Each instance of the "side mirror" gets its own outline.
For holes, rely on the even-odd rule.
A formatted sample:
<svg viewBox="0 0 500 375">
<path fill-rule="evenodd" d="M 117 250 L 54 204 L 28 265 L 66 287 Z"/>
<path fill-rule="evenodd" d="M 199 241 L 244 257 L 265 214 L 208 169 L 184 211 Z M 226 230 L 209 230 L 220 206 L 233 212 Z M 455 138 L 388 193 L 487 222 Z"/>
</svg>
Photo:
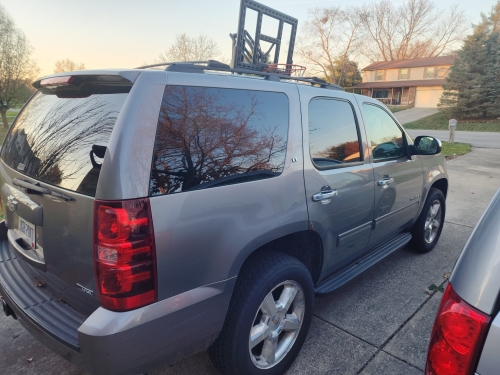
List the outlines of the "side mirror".
<svg viewBox="0 0 500 375">
<path fill-rule="evenodd" d="M 440 153 L 442 149 L 442 145 L 440 140 L 436 138 L 429 136 L 417 136 L 414 142 L 415 147 L 421 155 L 435 155 Z"/>
</svg>

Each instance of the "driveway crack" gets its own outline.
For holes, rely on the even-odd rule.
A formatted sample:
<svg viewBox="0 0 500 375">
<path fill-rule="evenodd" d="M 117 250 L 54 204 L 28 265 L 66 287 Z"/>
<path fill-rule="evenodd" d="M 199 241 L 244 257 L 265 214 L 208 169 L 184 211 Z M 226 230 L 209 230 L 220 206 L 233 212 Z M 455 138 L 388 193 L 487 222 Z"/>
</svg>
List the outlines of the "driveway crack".
<svg viewBox="0 0 500 375">
<path fill-rule="evenodd" d="M 377 350 L 372 356 L 356 374 L 359 375 L 378 354 L 382 351 L 388 354 L 384 349 L 387 344 L 393 339 L 396 334 L 400 332 L 403 327 L 420 311 L 437 292 L 435 291 L 427 297 L 424 301 L 399 327 L 381 346 L 377 347 Z M 449 279 L 445 279 L 440 285 L 440 287 L 444 287 L 444 286 Z M 420 370 L 422 370 L 417 367 L 408 363 L 408 364 Z M 407 363 L 406 361 L 402 360 L 403 362 Z M 392 355 L 395 358 L 400 359 Z M 440 289 L 442 288 L 437 288 Z"/>
<path fill-rule="evenodd" d="M 446 221 L 445 219 L 445 223 L 447 223 L 460 226 L 469 228 L 473 229 L 476 227 L 474 226 L 473 226 L 457 223 L 449 221 Z"/>
</svg>

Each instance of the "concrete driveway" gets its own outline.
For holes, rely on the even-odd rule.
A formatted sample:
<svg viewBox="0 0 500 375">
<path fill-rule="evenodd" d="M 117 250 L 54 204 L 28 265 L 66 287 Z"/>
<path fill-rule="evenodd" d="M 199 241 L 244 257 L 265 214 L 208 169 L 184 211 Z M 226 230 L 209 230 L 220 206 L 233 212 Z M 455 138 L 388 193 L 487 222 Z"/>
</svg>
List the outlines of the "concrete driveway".
<svg viewBox="0 0 500 375">
<path fill-rule="evenodd" d="M 500 183 L 500 162 L 497 149 L 474 149 L 474 152 L 449 162 L 450 185 L 445 226 L 439 243 L 431 253 L 422 255 L 403 249 L 393 254 L 357 278 L 325 298 L 316 300 L 312 327 L 302 351 L 287 375 L 346 374 L 396 374 L 413 375 L 422 374 L 424 368 L 429 335 L 442 293 L 428 295 L 424 290 L 433 283 L 438 285 L 447 281 L 443 274 L 450 272 L 466 241 Z M 38 343 L 15 320 L 1 316 L 0 321 L 0 374 L 85 374 L 82 370 L 70 364 Z M 205 352 L 195 356 L 152 371 L 149 375 L 179 375 L 218 374 Z"/>
<path fill-rule="evenodd" d="M 405 110 L 394 113 L 394 115 L 398 121 L 402 124 L 410 123 L 429 116 L 433 114 L 438 113 L 438 108 L 413 108 Z"/>
<path fill-rule="evenodd" d="M 455 131 L 455 142 L 469 143 L 472 147 L 487 148 L 493 148 L 500 149 L 500 132 L 482 132 L 460 131 Z M 435 137 L 443 141 L 448 141 L 449 137 L 449 132 L 446 130 L 430 130 L 408 129 L 407 131 L 413 139 L 414 137 L 421 135 L 427 135 Z"/>
</svg>

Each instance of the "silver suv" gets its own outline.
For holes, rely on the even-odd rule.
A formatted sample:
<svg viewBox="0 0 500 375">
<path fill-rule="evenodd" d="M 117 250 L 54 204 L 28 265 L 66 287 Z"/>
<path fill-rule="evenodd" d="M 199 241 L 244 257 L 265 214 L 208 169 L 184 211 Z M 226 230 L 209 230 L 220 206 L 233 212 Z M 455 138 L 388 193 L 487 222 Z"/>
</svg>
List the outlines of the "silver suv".
<svg viewBox="0 0 500 375">
<path fill-rule="evenodd" d="M 298 354 L 310 327 L 315 294 L 325 294 L 335 290 L 383 258 L 411 242 L 417 252 L 428 252 L 437 244 L 444 222 L 448 178 L 439 140 L 425 136 L 412 140 L 379 100 L 348 93 L 319 79 L 290 80 L 290 76 L 234 70 L 220 63 L 173 63 L 165 70 L 147 69 L 87 71 L 57 74 L 35 81 L 36 93 L 18 115 L 3 143 L 0 166 L 1 202 L 5 220 L 0 227 L 0 287 L 5 313 L 15 316 L 35 336 L 67 359 L 97 374 L 138 373 L 209 348 L 214 364 L 225 374 L 283 374 Z"/>
</svg>

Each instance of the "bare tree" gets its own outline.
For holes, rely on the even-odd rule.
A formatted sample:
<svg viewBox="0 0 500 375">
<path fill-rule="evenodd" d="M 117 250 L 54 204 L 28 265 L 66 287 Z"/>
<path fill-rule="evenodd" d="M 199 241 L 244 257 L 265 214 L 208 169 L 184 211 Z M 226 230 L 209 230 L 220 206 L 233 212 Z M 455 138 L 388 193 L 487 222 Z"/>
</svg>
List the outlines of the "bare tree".
<svg viewBox="0 0 500 375">
<path fill-rule="evenodd" d="M 220 50 L 217 44 L 214 40 L 203 35 L 199 35 L 198 37 L 191 37 L 184 33 L 176 36 L 176 40 L 170 48 L 162 54 L 159 55 L 160 62 L 177 61 L 196 61 L 214 59 L 220 55 Z"/>
<path fill-rule="evenodd" d="M 338 7 L 330 7 L 326 8 L 316 8 L 309 11 L 309 18 L 303 27 L 304 33 L 300 40 L 296 50 L 301 59 L 314 74 L 322 75 L 329 82 L 342 85 L 344 81 L 347 69 L 350 63 L 358 57 L 361 51 L 363 43 L 362 32 L 362 20 L 358 13 L 352 8 L 342 9 Z"/>
<path fill-rule="evenodd" d="M 370 41 L 364 50 L 364 54 L 370 61 L 387 61 L 403 59 L 438 56 L 450 52 L 461 41 L 464 34 L 470 26 L 464 12 L 455 5 L 451 6 L 447 12 L 437 8 L 433 0 L 408 0 L 398 5 L 387 0 L 381 0 L 356 9 L 362 20 L 367 39 Z"/>
<path fill-rule="evenodd" d="M 10 106 L 16 102 L 26 100 L 29 93 L 27 87 L 32 80 L 38 69 L 35 62 L 32 58 L 32 47 L 22 31 L 16 28 L 14 21 L 0 4 L 0 112 L 3 122 L 5 128 L 8 128 L 8 123 L 6 113 Z"/>
<path fill-rule="evenodd" d="M 83 70 L 85 69 L 85 64 L 81 63 L 76 63 L 73 61 L 69 59 L 64 59 L 56 61 L 55 66 L 54 73 Z"/>
</svg>

